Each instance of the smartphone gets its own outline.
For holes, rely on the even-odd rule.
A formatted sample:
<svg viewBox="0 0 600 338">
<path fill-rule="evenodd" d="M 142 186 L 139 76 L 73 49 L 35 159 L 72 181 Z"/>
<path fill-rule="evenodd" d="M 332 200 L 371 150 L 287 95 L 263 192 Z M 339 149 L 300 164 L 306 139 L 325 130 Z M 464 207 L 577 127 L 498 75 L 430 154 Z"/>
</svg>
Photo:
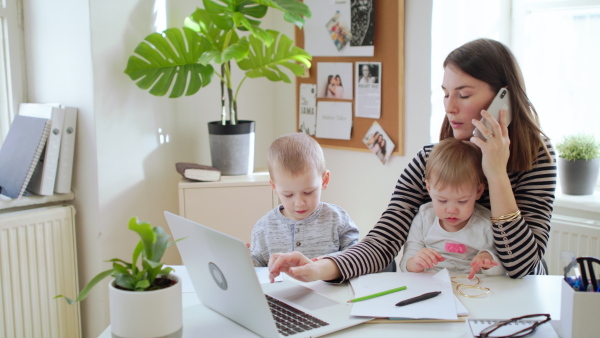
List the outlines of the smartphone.
<svg viewBox="0 0 600 338">
<path fill-rule="evenodd" d="M 495 119 L 499 122 L 500 110 L 504 109 L 506 112 L 506 120 L 507 126 L 511 123 L 510 100 L 510 96 L 509 91 L 505 88 L 501 88 L 486 111 Z M 472 135 L 478 137 L 486 142 L 486 139 L 479 129 L 475 128 Z M 486 121 L 483 117 L 481 120 L 487 128 L 491 130 L 491 126 Z"/>
</svg>

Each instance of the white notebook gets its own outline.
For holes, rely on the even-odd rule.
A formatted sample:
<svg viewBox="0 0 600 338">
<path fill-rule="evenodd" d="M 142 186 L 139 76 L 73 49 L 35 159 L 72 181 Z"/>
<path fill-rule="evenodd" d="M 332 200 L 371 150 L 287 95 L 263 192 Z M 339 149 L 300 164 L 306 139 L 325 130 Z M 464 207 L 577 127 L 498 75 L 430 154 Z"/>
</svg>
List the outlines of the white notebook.
<svg viewBox="0 0 600 338">
<path fill-rule="evenodd" d="M 531 326 L 533 321 L 525 319 L 504 326 L 493 332 L 493 336 L 508 336 Z M 480 332 L 491 325 L 503 320 L 501 319 L 467 319 L 467 324 L 473 337 L 479 337 Z M 533 334 L 526 337 L 538 337 L 551 338 L 558 337 L 551 324 L 551 322 L 547 322 L 537 327 Z"/>
</svg>

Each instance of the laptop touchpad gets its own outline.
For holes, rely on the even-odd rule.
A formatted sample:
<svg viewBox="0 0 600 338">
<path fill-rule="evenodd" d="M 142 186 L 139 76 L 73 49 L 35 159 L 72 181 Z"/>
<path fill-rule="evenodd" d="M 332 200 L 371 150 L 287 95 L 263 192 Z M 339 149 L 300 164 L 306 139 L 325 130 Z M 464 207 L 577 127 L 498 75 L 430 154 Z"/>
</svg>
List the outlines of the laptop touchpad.
<svg viewBox="0 0 600 338">
<path fill-rule="evenodd" d="M 331 299 L 322 296 L 307 288 L 303 288 L 302 292 L 291 294 L 281 295 L 279 296 L 287 301 L 313 311 L 339 304 Z"/>
</svg>

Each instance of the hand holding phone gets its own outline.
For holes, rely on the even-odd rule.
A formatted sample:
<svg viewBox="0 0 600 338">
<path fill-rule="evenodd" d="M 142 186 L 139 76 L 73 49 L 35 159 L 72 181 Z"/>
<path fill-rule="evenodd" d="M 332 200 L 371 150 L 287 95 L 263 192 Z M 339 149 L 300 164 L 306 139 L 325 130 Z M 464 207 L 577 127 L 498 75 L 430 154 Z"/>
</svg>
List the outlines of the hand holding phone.
<svg viewBox="0 0 600 338">
<path fill-rule="evenodd" d="M 504 109 L 506 112 L 506 123 L 507 127 L 511 122 L 510 101 L 510 96 L 509 91 L 505 88 L 501 88 L 486 111 L 497 121 L 499 122 L 500 110 Z M 485 141 L 487 140 L 485 136 L 479 131 L 476 127 L 473 132 L 473 136 L 479 137 L 481 139 Z M 482 117 L 481 121 L 486 127 L 491 130 L 490 124 Z"/>
</svg>

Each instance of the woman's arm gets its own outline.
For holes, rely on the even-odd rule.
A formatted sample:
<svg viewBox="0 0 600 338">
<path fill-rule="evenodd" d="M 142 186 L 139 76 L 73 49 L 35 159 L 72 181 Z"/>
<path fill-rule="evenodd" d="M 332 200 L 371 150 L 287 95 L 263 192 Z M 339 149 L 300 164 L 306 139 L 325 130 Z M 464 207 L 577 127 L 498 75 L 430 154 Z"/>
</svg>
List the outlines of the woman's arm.
<svg viewBox="0 0 600 338">
<path fill-rule="evenodd" d="M 554 161 L 551 164 L 544 150 L 540 149 L 536 163 L 530 172 L 510 173 L 511 184 L 514 188 L 514 193 L 518 207 L 521 212 L 521 217 L 513 221 L 500 224 L 495 224 L 491 227 L 494 232 L 494 239 L 499 257 L 511 277 L 520 278 L 530 274 L 546 274 L 540 262 L 546 250 L 550 232 L 550 223 L 553 206 L 556 183 L 556 161 L 554 151 L 549 142 L 546 143 Z"/>
<path fill-rule="evenodd" d="M 412 221 L 421 205 L 430 201 L 424 182 L 424 172 L 426 160 L 433 145 L 427 145 L 421 150 L 404 171 L 398 180 L 389 204 L 376 225 L 359 243 L 349 248 L 342 253 L 328 259 L 334 261 L 336 266 L 339 270 L 341 280 L 346 280 L 356 276 L 381 271 L 395 258 L 405 241 Z"/>
<path fill-rule="evenodd" d="M 482 164 L 488 183 L 488 191 L 482 204 L 490 209 L 494 218 L 513 213 L 518 209 L 521 213 L 521 217 L 505 223 L 500 222 L 492 225 L 495 243 L 499 257 L 511 278 L 520 278 L 529 274 L 544 274 L 543 268 L 540 262 L 545 252 L 549 235 L 551 213 L 552 213 L 556 183 L 556 163 L 554 151 L 549 141 L 545 142 L 551 154 L 553 162 L 546 154 L 543 148 L 539 150 L 531 171 L 527 172 L 515 172 L 507 173 L 505 169 L 510 155 L 509 146 L 510 142 L 505 121 L 505 111 L 500 112 L 500 124 L 492 118 L 485 110 L 482 115 L 492 127 L 493 135 L 487 142 L 474 137 L 470 139 L 481 148 L 483 156 Z M 474 120 L 473 122 L 480 130 L 484 127 L 482 123 Z"/>
</svg>

